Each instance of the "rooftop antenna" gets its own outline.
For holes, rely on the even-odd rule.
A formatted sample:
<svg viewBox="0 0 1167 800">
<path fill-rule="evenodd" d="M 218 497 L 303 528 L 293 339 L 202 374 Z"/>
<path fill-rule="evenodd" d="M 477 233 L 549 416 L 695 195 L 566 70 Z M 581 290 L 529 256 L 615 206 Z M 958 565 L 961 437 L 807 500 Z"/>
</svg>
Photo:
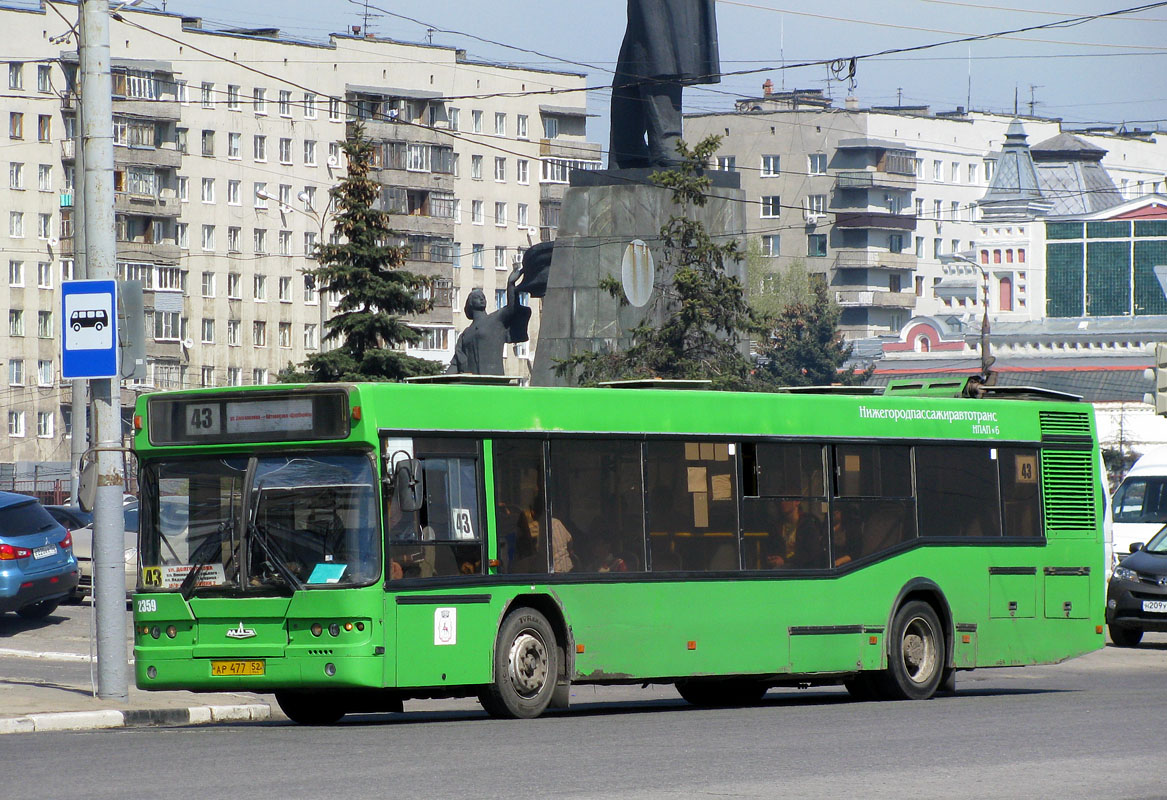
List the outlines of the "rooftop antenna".
<svg viewBox="0 0 1167 800">
<path fill-rule="evenodd" d="M 1014 108 L 1013 112 L 1014 116 L 1017 116 L 1019 112 L 1018 99 L 1018 88 L 1016 84 L 1015 85 Z"/>
<path fill-rule="evenodd" d="M 1029 102 L 1029 114 L 1031 117 L 1035 116 L 1035 107 L 1038 103 L 1035 99 L 1035 90 L 1038 88 L 1044 88 L 1043 86 L 1030 84 L 1029 89 L 1030 87 L 1031 98 Z"/>
<path fill-rule="evenodd" d="M 435 32 L 435 28 L 427 28 L 427 43 L 432 45 L 433 41 L 433 35 Z"/>
<path fill-rule="evenodd" d="M 968 77 L 966 101 L 966 105 L 965 107 L 968 112 L 971 112 L 971 97 L 972 75 L 971 43 L 968 48 Z"/>
<path fill-rule="evenodd" d="M 785 92 L 785 72 L 784 49 L 784 13 L 780 17 L 780 60 L 782 65 L 781 76 L 781 91 Z"/>
<path fill-rule="evenodd" d="M 902 99 L 903 87 L 897 87 L 897 107 L 902 107 Z"/>
</svg>

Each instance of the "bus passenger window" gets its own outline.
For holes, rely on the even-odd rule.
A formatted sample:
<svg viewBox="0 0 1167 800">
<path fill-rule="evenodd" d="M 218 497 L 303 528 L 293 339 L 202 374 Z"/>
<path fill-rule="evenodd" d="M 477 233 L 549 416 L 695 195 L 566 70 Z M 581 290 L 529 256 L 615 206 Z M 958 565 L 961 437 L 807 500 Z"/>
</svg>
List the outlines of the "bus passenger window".
<svg viewBox="0 0 1167 800">
<path fill-rule="evenodd" d="M 736 444 L 706 441 L 674 442 L 653 441 L 645 444 L 646 512 L 651 571 L 722 571 L 739 569 L 736 461 Z"/>
<path fill-rule="evenodd" d="M 550 442 L 552 538 L 552 565 L 555 572 L 567 571 L 597 573 L 640 571 L 644 563 L 643 502 L 640 449 L 639 442 L 557 439 Z"/>
<path fill-rule="evenodd" d="M 812 569 L 828 567 L 827 526 L 827 510 L 822 446 L 814 444 L 748 443 L 743 446 L 743 483 L 749 475 L 751 462 L 756 479 L 753 496 L 744 496 L 742 507 L 742 532 L 743 566 L 748 569 Z"/>
<path fill-rule="evenodd" d="M 471 454 L 477 449 L 477 443 L 460 440 L 416 440 L 415 447 L 423 469 L 425 496 L 423 506 L 414 513 L 402 513 L 394 496 L 389 499 L 389 579 L 482 574 L 483 540 L 479 503 L 477 457 Z M 463 452 L 467 455 L 456 455 L 450 450 Z M 431 453 L 442 449 L 447 453 Z"/>
<path fill-rule="evenodd" d="M 1038 450 L 1031 448 L 999 448 L 1000 483 L 1004 516 L 1004 535 L 1012 537 L 1038 537 L 1043 536 L 1040 495 L 1040 466 Z"/>
<path fill-rule="evenodd" d="M 834 449 L 835 482 L 832 509 L 831 562 L 836 567 L 883 551 L 916 537 L 915 505 L 911 491 L 911 453 L 909 447 L 886 445 L 836 445 Z"/>
<path fill-rule="evenodd" d="M 544 442 L 533 439 L 494 439 L 493 446 L 495 509 L 495 526 L 500 574 L 544 574 L 549 571 L 547 546 L 542 521 L 546 516 Z"/>
<path fill-rule="evenodd" d="M 1001 535 L 1000 509 L 996 449 L 978 445 L 969 447 L 917 446 L 915 451 L 916 465 L 916 494 L 919 511 L 920 537 L 960 536 L 967 537 L 997 537 Z"/>
</svg>

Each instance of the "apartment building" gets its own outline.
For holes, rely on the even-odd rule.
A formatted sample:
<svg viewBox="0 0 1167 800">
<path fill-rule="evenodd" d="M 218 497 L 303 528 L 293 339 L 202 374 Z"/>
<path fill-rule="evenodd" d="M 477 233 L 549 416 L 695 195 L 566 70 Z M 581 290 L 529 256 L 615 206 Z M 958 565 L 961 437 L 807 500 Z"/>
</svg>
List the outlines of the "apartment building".
<svg viewBox="0 0 1167 800">
<path fill-rule="evenodd" d="M 776 271 L 798 258 L 831 287 L 842 310 L 840 327 L 848 338 L 857 339 L 897 332 L 915 315 L 980 314 L 980 273 L 975 265 L 952 260 L 954 254 L 967 253 L 983 235 L 979 202 L 988 189 L 1013 116 L 960 110 L 938 114 L 925 107 L 862 107 L 852 98 L 840 109 L 818 90 L 773 91 L 768 82 L 761 97 L 738 100 L 732 112 L 687 115 L 686 138 L 695 141 L 713 133 L 724 137 L 717 159 L 719 167 L 739 171 L 750 204 L 748 233 L 758 238 L 762 255 Z M 1081 138 L 1107 152 L 1101 163 L 1130 196 L 1163 190 L 1167 176 L 1167 135 L 1121 135 L 1099 129 L 1080 133 Z M 1058 120 L 1026 117 L 1023 124 L 1031 142 L 1041 142 L 1063 133 Z M 993 287 L 989 310 L 999 312 L 1000 287 Z M 1011 310 L 1020 313 L 1026 306 L 1018 302 Z"/>
<path fill-rule="evenodd" d="M 141 281 L 145 291 L 148 375 L 124 391 L 124 406 L 141 390 L 268 383 L 279 370 L 329 345 L 321 340 L 338 298 L 322 297 L 306 272 L 316 243 L 337 240 L 330 191 L 345 175 L 342 141 L 350 123 L 360 121 L 376 148 L 383 203 L 409 252 L 407 268 L 433 278 L 433 310 L 415 320 L 424 337 L 410 353 L 448 363 L 458 332 L 467 325 L 461 302 L 472 288 L 484 289 L 491 312 L 505 301 L 506 280 L 517 258 L 529 244 L 555 236 L 559 208 L 571 169 L 600 167 L 600 146 L 586 142 L 583 75 L 480 62 L 453 48 L 336 34 L 323 44 L 283 39 L 276 29 L 208 30 L 197 18 L 126 8 L 111 25 L 118 270 L 122 278 Z M 47 3 L 40 9 L 0 8 L 7 44 L 8 183 L 0 187 L 0 244 L 9 273 L 0 295 L 9 325 L 0 331 L 0 354 L 8 372 L 6 428 L 0 435 L 0 464 L 67 461 L 70 390 L 60 379 L 59 284 L 74 277 L 74 201 L 80 176 L 75 145 L 77 41 L 69 31 L 78 11 L 73 3 Z M 529 373 L 529 345 L 508 348 L 506 371 L 521 378 Z M 530 332 L 538 334 L 537 300 Z"/>
</svg>

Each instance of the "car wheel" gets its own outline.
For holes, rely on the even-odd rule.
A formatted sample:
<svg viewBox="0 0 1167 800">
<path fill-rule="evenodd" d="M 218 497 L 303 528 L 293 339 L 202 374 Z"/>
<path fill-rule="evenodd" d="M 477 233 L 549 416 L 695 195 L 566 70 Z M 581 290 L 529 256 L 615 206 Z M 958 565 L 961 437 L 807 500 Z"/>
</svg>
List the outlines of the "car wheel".
<svg viewBox="0 0 1167 800">
<path fill-rule="evenodd" d="M 23 618 L 31 620 L 38 620 L 43 619 L 56 610 L 60 603 L 59 599 L 46 600 L 31 604 L 18 609 L 16 613 Z"/>
<path fill-rule="evenodd" d="M 1113 625 L 1109 625 L 1108 628 L 1110 636 L 1114 644 L 1119 647 L 1136 647 L 1141 641 L 1143 634 L 1143 630 L 1138 628 L 1120 627 Z"/>
<path fill-rule="evenodd" d="M 72 327 L 75 332 L 80 332 L 82 326 L 78 323 L 73 323 Z"/>
</svg>

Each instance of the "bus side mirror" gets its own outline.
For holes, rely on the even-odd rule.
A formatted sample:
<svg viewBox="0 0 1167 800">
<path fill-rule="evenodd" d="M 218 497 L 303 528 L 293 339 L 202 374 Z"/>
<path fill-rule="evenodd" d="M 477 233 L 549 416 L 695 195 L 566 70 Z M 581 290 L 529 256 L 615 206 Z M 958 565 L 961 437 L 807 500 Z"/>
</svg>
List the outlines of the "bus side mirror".
<svg viewBox="0 0 1167 800">
<path fill-rule="evenodd" d="M 92 511 L 96 501 L 97 481 L 97 464 L 96 459 L 91 459 L 81 467 L 78 489 L 78 502 L 83 511 L 88 513 Z"/>
<path fill-rule="evenodd" d="M 396 466 L 394 472 L 394 489 L 400 509 L 404 512 L 411 513 L 420 509 L 424 503 L 425 496 L 424 483 L 424 473 L 419 459 L 408 459 L 399 462 Z"/>
</svg>

